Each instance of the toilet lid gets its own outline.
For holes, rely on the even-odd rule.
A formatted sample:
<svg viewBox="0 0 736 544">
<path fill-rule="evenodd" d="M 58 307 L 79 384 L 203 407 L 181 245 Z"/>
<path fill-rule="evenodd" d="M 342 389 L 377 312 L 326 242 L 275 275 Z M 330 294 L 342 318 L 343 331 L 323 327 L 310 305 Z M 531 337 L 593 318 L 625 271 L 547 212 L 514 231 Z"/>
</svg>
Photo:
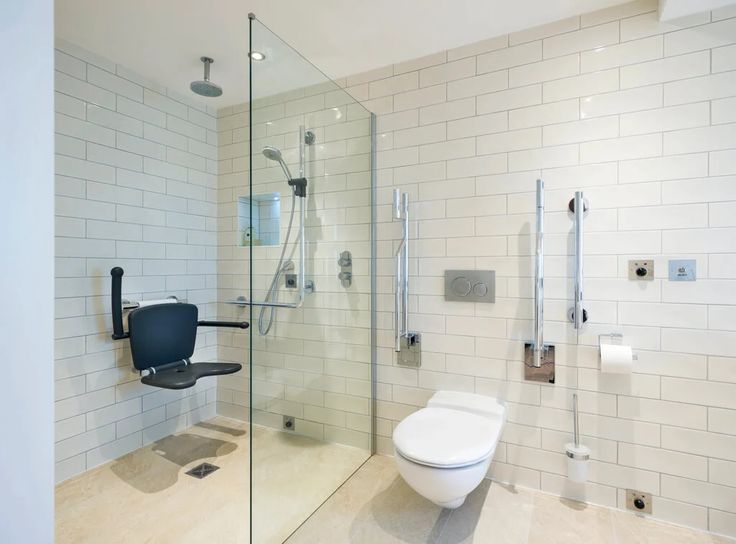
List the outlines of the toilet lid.
<svg viewBox="0 0 736 544">
<path fill-rule="evenodd" d="M 450 468 L 472 465 L 487 458 L 496 445 L 501 428 L 502 419 L 487 418 L 466 412 L 443 408 L 424 408 L 410 415 L 398 424 L 393 434 L 393 441 L 396 448 L 403 457 L 422 465 Z"/>
</svg>

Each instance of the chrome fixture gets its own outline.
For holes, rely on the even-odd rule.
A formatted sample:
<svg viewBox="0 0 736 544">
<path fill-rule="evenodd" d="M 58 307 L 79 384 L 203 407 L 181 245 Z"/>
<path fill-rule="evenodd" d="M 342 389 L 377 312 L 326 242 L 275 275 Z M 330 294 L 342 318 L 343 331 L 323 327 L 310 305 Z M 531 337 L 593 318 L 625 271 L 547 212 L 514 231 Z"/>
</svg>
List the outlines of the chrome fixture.
<svg viewBox="0 0 736 544">
<path fill-rule="evenodd" d="M 242 296 L 225 303 L 241 306 L 254 306 L 261 307 L 258 322 L 258 330 L 261 335 L 266 335 L 271 329 L 277 308 L 300 308 L 305 300 L 306 295 L 314 291 L 314 283 L 306 278 L 306 255 L 305 236 L 306 214 L 305 200 L 307 195 L 306 162 L 305 147 L 306 143 L 305 130 L 304 126 L 300 126 L 299 178 L 293 178 L 279 148 L 271 146 L 265 146 L 262 151 L 263 155 L 269 160 L 279 163 L 287 180 L 288 185 L 292 187 L 292 203 L 286 236 L 275 272 L 263 302 L 250 302 Z M 297 267 L 292 260 L 285 260 L 286 251 L 288 247 L 292 229 L 296 206 L 297 196 L 299 201 L 300 224 L 299 229 L 299 261 L 296 284 L 298 291 L 298 297 L 296 302 L 279 302 L 274 300 L 277 295 L 281 277 Z"/>
<path fill-rule="evenodd" d="M 588 319 L 588 315 L 583 305 L 583 221 L 585 212 L 588 210 L 588 205 L 581 191 L 576 191 L 573 198 L 568 205 L 569 211 L 573 214 L 574 226 L 575 250 L 574 279 L 574 306 L 569 311 L 568 316 L 573 323 L 575 329 L 581 329 L 583 325 Z"/>
<path fill-rule="evenodd" d="M 292 176 L 290 171 L 282 156 L 281 150 L 273 146 L 264 146 L 262 152 L 265 157 L 269 160 L 273 161 L 278 162 L 282 169 L 287 179 L 287 180 L 291 180 L 293 176 Z"/>
<path fill-rule="evenodd" d="M 341 281 L 342 286 L 345 288 L 349 288 L 352 283 L 352 256 L 350 251 L 342 251 L 338 260 L 338 265 L 342 268 L 338 276 Z"/>
<path fill-rule="evenodd" d="M 543 329 L 544 294 L 544 180 L 538 179 L 536 185 L 536 242 L 534 304 L 534 341 L 525 344 L 525 379 L 550 383 L 554 383 L 555 379 L 554 363 L 555 357 L 555 346 L 544 344 Z"/>
<path fill-rule="evenodd" d="M 573 393 L 573 406 L 574 430 L 573 428 L 574 436 L 574 442 L 575 446 L 580 447 L 579 430 L 578 402 L 578 397 L 577 393 Z"/>
<path fill-rule="evenodd" d="M 190 84 L 190 89 L 197 94 L 206 97 L 220 97 L 223 93 L 222 87 L 210 81 L 210 66 L 215 62 L 212 58 L 204 56 L 199 59 L 204 65 L 204 75 L 203 80 L 195 81 Z"/>
<path fill-rule="evenodd" d="M 445 300 L 450 301 L 491 303 L 495 303 L 495 271 L 475 270 L 445 270 Z"/>
<path fill-rule="evenodd" d="M 535 303 L 534 326 L 535 333 L 533 366 L 537 368 L 541 367 L 544 349 L 543 328 L 544 296 L 544 188 L 544 183 L 541 179 L 537 181 L 536 206 L 536 220 L 537 228 L 535 262 Z"/>
<path fill-rule="evenodd" d="M 395 318 L 394 322 L 395 334 L 395 350 L 398 354 L 398 363 L 413 366 L 420 366 L 421 362 L 421 333 L 409 331 L 408 305 L 409 301 L 409 202 L 408 193 L 402 193 L 398 188 L 393 191 L 393 219 L 402 221 L 403 233 L 395 255 L 396 264 L 395 271 L 396 275 L 395 282 Z"/>
</svg>

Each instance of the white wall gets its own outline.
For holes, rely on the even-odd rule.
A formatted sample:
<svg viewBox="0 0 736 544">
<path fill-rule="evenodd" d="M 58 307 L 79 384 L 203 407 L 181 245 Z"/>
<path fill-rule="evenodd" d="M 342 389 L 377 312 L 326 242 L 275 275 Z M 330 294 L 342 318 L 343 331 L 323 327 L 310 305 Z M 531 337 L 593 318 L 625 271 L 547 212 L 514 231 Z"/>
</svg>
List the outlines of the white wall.
<svg viewBox="0 0 736 544">
<path fill-rule="evenodd" d="M 642 0 L 347 78 L 348 90 L 378 114 L 378 263 L 379 308 L 378 423 L 380 451 L 391 452 L 391 429 L 439 388 L 502 396 L 508 403 L 508 422 L 490 474 L 495 478 L 621 508 L 626 487 L 652 492 L 656 517 L 736 536 L 736 251 L 736 8 L 703 13 L 678 21 L 658 23 L 655 0 Z M 391 348 L 391 257 L 400 226 L 390 219 L 391 190 L 397 186 L 410 193 L 412 201 L 412 327 L 423 333 L 423 367 L 418 370 L 396 366 Z M 557 345 L 557 384 L 545 385 L 523 381 L 522 343 L 532 338 L 534 183 L 541 175 L 546 181 L 546 340 Z M 572 299 L 572 223 L 565 207 L 576 189 L 584 189 L 591 208 L 586 220 L 585 293 L 590 320 L 578 338 L 565 316 Z M 443 299 L 444 269 L 495 269 L 497 281 L 496 304 L 449 303 Z M 583 441 L 593 449 L 590 482 L 584 492 L 566 486 L 564 444 L 572 434 L 571 397 L 579 393 Z M 631 379 L 613 379 L 598 372 L 597 334 L 619 330 L 640 356 Z M 671 257 L 696 259 L 699 279 L 692 284 L 667 281 L 667 262 Z M 645 284 L 627 280 L 628 259 L 654 257 L 657 279 Z"/>
<path fill-rule="evenodd" d="M 5 127 L 0 136 L 0 185 L 5 205 L 2 218 L 3 233 L 0 237 L 0 295 L 4 310 L 0 319 L 0 345 L 3 391 L 0 397 L 0 426 L 3 436 L 0 452 L 0 466 L 4 467 L 2 489 L 0 493 L 0 540 L 9 543 L 29 542 L 47 544 L 53 542 L 53 322 L 53 3 L 49 0 L 5 0 L 0 5 L 0 48 L 11 53 L 5 60 L 4 68 L 12 75 L 12 85 L 0 85 L 0 126 Z"/>
<path fill-rule="evenodd" d="M 170 434 L 215 414 L 215 378 L 202 379 L 195 387 L 180 391 L 163 390 L 141 384 L 133 369 L 127 342 L 111 340 L 110 291 L 110 269 L 115 266 L 124 267 L 123 296 L 133 300 L 163 298 L 172 294 L 199 306 L 201 318 L 213 316 L 216 297 L 216 214 L 217 151 L 214 113 L 105 59 L 60 40 L 56 53 L 56 440 L 57 480 L 62 480 Z M 194 360 L 216 360 L 217 331 L 204 327 L 199 332 Z"/>
</svg>

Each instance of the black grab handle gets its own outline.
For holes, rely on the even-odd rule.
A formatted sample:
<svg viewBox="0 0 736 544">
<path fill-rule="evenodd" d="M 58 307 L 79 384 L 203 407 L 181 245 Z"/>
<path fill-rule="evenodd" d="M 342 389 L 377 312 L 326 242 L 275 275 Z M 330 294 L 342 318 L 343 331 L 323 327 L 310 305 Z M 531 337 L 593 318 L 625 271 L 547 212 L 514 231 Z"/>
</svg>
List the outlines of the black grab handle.
<svg viewBox="0 0 736 544">
<path fill-rule="evenodd" d="M 226 327 L 246 329 L 249 327 L 249 323 L 245 322 L 240 322 L 218 321 L 206 321 L 198 321 L 198 326 Z"/>
<path fill-rule="evenodd" d="M 129 334 L 124 331 L 123 326 L 122 303 L 122 278 L 124 274 L 124 270 L 120 267 L 113 267 L 110 272 L 112 279 L 111 301 L 113 330 L 112 339 L 116 340 L 128 338 Z"/>
</svg>

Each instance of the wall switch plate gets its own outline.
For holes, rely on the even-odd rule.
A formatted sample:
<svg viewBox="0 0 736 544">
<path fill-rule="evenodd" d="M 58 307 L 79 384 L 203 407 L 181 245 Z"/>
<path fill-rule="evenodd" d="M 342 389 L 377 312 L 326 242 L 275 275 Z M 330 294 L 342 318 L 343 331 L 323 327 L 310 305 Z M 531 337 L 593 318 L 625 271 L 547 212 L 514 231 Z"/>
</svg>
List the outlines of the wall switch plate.
<svg viewBox="0 0 736 544">
<path fill-rule="evenodd" d="M 628 275 L 629 280 L 638 281 L 653 281 L 655 276 L 654 267 L 654 261 L 650 259 L 643 259 L 639 260 L 629 260 Z"/>
<path fill-rule="evenodd" d="M 696 260 L 670 260 L 668 263 L 668 275 L 669 281 L 696 281 Z"/>
<path fill-rule="evenodd" d="M 636 490 L 626 489 L 626 508 L 633 511 L 642 513 L 651 514 L 652 512 L 652 498 L 651 494 Z"/>
<path fill-rule="evenodd" d="M 284 275 L 285 281 L 285 288 L 290 289 L 295 289 L 299 286 L 298 285 L 297 275 L 295 274 L 288 273 Z"/>
</svg>

